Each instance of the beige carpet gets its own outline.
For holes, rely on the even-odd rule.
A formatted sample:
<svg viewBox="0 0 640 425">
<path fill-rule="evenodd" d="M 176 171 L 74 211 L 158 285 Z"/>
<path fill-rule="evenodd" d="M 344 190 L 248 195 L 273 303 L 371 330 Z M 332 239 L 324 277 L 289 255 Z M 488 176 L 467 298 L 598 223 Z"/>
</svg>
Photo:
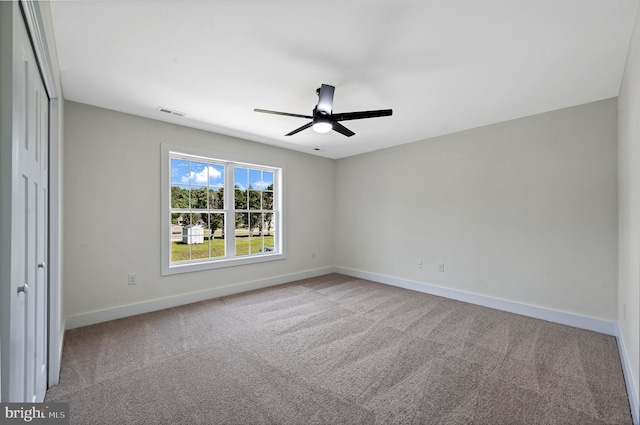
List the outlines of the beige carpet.
<svg viewBox="0 0 640 425">
<path fill-rule="evenodd" d="M 208 301 L 68 331 L 65 340 L 60 384 L 47 392 L 46 401 L 70 402 L 71 424 L 532 424 L 631 424 L 630 411 L 615 338 L 599 334 L 350 277 L 334 274 L 249 293 Z"/>
</svg>

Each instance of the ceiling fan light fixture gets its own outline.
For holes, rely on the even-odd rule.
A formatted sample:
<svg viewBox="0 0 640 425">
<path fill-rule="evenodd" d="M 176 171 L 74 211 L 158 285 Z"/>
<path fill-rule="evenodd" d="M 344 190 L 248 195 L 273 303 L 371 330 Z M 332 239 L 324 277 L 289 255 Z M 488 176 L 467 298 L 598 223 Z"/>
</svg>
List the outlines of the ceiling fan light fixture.
<svg viewBox="0 0 640 425">
<path fill-rule="evenodd" d="M 321 121 L 316 120 L 313 124 L 313 129 L 318 133 L 327 133 L 331 131 L 334 125 L 330 122 L 332 121 L 319 120 Z"/>
<path fill-rule="evenodd" d="M 312 128 L 318 133 L 326 133 L 330 132 L 333 128 L 333 123 L 329 114 L 321 111 L 314 110 L 314 115 Z"/>
</svg>

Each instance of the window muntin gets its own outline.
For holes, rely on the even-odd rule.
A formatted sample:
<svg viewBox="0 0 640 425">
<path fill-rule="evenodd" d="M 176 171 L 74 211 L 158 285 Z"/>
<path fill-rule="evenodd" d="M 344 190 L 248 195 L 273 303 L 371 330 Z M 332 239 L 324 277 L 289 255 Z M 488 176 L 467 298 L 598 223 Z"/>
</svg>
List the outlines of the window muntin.
<svg viewBox="0 0 640 425">
<path fill-rule="evenodd" d="M 282 246 L 281 168 L 214 159 L 173 150 L 163 147 L 168 164 L 169 201 L 163 205 L 170 204 L 164 223 L 170 227 L 163 246 L 163 274 L 228 266 L 284 258 Z"/>
</svg>

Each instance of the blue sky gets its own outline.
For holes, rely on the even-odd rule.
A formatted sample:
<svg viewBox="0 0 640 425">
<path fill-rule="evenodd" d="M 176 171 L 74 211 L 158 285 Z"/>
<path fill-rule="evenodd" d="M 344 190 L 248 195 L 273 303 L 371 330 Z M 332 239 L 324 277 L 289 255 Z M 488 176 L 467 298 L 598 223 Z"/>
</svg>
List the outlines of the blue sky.
<svg viewBox="0 0 640 425">
<path fill-rule="evenodd" d="M 199 186 L 220 187 L 224 187 L 224 166 L 222 165 L 172 158 L 171 161 L 171 183 L 175 186 Z M 273 172 L 240 167 L 236 167 L 234 171 L 234 183 L 242 189 L 246 189 L 250 186 L 255 189 L 266 189 L 269 185 L 273 183 Z"/>
</svg>

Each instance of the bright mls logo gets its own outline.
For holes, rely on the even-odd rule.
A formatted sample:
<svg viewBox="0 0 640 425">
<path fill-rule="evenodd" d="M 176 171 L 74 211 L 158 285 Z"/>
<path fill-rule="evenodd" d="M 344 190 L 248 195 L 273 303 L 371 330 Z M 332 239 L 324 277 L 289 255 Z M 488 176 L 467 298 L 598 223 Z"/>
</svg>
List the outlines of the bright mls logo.
<svg viewBox="0 0 640 425">
<path fill-rule="evenodd" d="M 46 425 L 50 424 L 69 425 L 69 403 L 1 403 L 0 425 L 7 424 L 29 423 Z"/>
</svg>

